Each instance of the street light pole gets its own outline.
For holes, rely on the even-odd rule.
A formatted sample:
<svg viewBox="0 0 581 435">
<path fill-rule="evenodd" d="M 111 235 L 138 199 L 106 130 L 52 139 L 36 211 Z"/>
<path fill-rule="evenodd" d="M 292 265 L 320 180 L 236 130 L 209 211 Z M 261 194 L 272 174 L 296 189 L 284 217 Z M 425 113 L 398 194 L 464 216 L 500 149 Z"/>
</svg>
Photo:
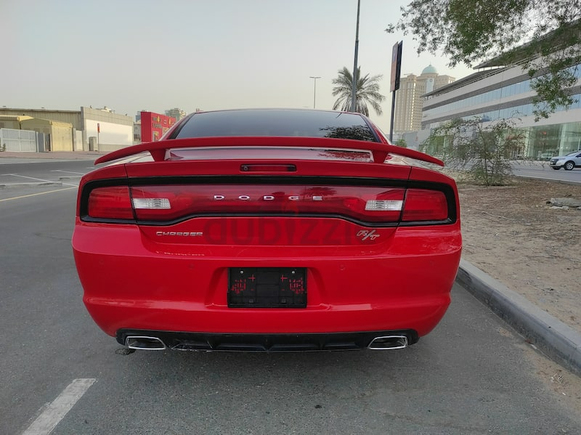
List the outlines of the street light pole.
<svg viewBox="0 0 581 435">
<path fill-rule="evenodd" d="M 322 78 L 319 76 L 310 76 L 311 79 L 314 79 L 314 87 L 313 108 L 316 108 L 316 80 Z"/>
<path fill-rule="evenodd" d="M 355 112 L 356 108 L 356 98 L 357 84 L 358 76 L 357 78 L 358 56 L 359 34 L 359 28 L 360 6 L 360 0 L 358 0 L 357 10 L 356 33 L 355 43 L 354 60 L 354 64 L 352 78 L 351 112 Z"/>
</svg>

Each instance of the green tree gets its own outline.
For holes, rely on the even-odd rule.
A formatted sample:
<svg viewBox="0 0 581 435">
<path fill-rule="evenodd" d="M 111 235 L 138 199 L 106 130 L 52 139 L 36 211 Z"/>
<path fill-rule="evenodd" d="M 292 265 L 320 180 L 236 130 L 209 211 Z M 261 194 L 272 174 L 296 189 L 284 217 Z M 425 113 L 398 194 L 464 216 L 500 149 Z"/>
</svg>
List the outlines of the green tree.
<svg viewBox="0 0 581 435">
<path fill-rule="evenodd" d="M 581 0 L 412 0 L 407 7 L 402 7 L 402 18 L 395 24 L 389 25 L 386 31 L 402 30 L 406 34 L 411 33 L 418 44 L 417 53 L 442 51 L 449 59 L 450 67 L 462 63 L 471 66 L 500 55 L 499 62 L 508 65 L 518 62 L 526 69 L 533 80 L 531 84 L 538 96 L 534 99 L 536 118 L 547 117 L 560 106 L 568 107 L 576 101 L 571 95 L 571 88 L 576 82 L 575 74 L 581 61 Z"/>
<path fill-rule="evenodd" d="M 452 169 L 466 171 L 474 181 L 488 186 L 493 185 L 503 185 L 507 183 L 512 173 L 510 161 L 521 150 L 524 137 L 523 133 L 514 127 L 514 122 L 510 120 L 504 120 L 494 123 L 484 123 L 478 119 L 465 120 L 461 119 L 455 119 L 434 130 L 428 139 L 420 145 L 420 150 L 439 157 Z"/>
<path fill-rule="evenodd" d="M 407 148 L 407 141 L 403 138 L 401 138 L 394 142 L 394 144 L 397 146 L 399 146 L 403 148 Z"/>
<path fill-rule="evenodd" d="M 361 113 L 369 117 L 369 110 L 368 105 L 370 105 L 378 115 L 382 115 L 382 109 L 380 103 L 384 101 L 385 97 L 379 93 L 380 87 L 379 82 L 383 75 L 369 76 L 369 73 L 361 78 L 360 66 L 357 71 L 356 92 L 356 103 L 355 112 Z M 351 72 L 344 66 L 338 73 L 338 77 L 331 82 L 335 85 L 332 92 L 333 96 L 338 97 L 333 106 L 333 110 L 351 111 L 352 89 L 353 78 Z"/>
</svg>

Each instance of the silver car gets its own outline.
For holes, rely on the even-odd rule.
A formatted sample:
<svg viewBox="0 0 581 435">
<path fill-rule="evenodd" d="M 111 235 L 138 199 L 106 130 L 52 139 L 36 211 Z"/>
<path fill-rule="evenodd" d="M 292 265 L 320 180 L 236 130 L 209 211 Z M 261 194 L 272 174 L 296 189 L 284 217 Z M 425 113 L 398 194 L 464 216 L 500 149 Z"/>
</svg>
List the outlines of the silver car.
<svg viewBox="0 0 581 435">
<path fill-rule="evenodd" d="M 564 156 L 551 157 L 549 165 L 555 170 L 559 170 L 562 166 L 567 170 L 571 170 L 577 167 L 581 167 L 581 150 L 577 150 Z"/>
</svg>

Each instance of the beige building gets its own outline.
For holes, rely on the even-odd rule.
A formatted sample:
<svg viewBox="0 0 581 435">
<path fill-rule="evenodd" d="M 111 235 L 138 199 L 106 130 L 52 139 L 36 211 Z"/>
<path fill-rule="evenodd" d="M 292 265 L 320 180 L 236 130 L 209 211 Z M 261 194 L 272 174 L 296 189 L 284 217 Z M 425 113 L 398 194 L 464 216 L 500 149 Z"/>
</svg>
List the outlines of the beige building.
<svg viewBox="0 0 581 435">
<path fill-rule="evenodd" d="M 421 130 L 422 116 L 422 110 L 424 101 L 422 96 L 437 89 L 455 81 L 455 78 L 447 75 L 439 75 L 433 65 L 428 65 L 419 76 L 410 74 L 400 79 L 400 87 L 396 94 L 396 103 L 394 121 L 394 133 L 399 134 L 408 132 Z"/>
<path fill-rule="evenodd" d="M 45 145 L 47 151 L 73 151 L 73 124 L 36 118 L 31 118 L 20 122 L 22 130 L 34 131 L 40 133 L 44 133 L 48 139 L 48 143 Z"/>
<path fill-rule="evenodd" d="M 49 151 L 73 151 L 73 125 L 70 123 L 47 120 L 24 115 L 0 115 L 0 129 L 5 129 L 31 131 L 44 134 L 43 144 L 42 149 Z"/>
<path fill-rule="evenodd" d="M 49 130 L 58 137 L 49 136 L 50 146 L 50 151 L 65 150 L 71 151 L 92 150 L 97 150 L 106 152 L 122 148 L 133 144 L 133 119 L 126 115 L 117 114 L 109 108 L 94 109 L 90 107 L 81 107 L 79 111 L 39 109 L 0 108 L 0 118 L 8 117 L 30 117 L 35 119 L 53 121 L 53 125 L 41 124 L 36 125 L 40 129 L 34 131 L 45 132 L 40 130 Z M 62 123 L 69 125 L 72 129 L 70 135 Z M 63 141 L 69 136 L 70 144 L 65 146 Z M 0 119 L 0 128 L 11 128 L 6 125 L 1 127 L 2 120 Z M 13 128 L 24 130 L 23 126 Z"/>
<path fill-rule="evenodd" d="M 0 129 L 4 128 L 9 129 L 22 130 L 21 123 L 22 121 L 27 120 L 33 119 L 32 117 L 28 116 L 4 115 L 0 115 Z"/>
</svg>

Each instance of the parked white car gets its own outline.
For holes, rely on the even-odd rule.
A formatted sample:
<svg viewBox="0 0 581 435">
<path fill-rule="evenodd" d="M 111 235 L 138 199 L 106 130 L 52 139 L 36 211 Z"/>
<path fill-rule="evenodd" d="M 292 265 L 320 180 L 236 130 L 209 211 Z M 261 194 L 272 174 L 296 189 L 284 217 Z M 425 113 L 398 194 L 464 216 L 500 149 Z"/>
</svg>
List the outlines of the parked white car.
<svg viewBox="0 0 581 435">
<path fill-rule="evenodd" d="M 581 167 L 581 150 L 577 150 L 568 154 L 564 156 L 560 156 L 552 157 L 549 164 L 555 170 L 559 170 L 562 166 L 566 170 L 572 170 L 576 167 Z"/>
</svg>

